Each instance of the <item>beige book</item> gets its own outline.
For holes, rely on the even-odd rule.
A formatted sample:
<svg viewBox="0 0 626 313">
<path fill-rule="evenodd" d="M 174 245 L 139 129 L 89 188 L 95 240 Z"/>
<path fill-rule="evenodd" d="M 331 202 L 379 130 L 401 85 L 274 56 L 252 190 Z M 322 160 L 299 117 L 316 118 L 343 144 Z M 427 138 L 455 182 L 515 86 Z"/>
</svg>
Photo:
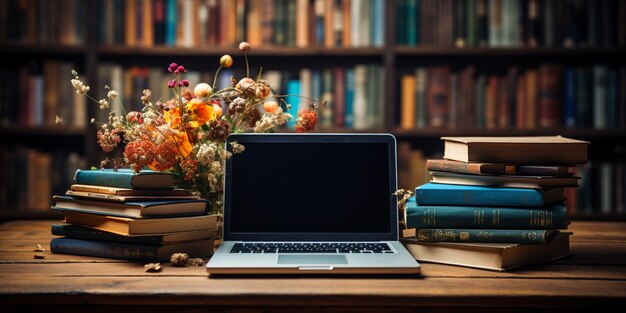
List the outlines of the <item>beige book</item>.
<svg viewBox="0 0 626 313">
<path fill-rule="evenodd" d="M 65 213 L 65 222 L 75 225 L 92 228 L 117 234 L 126 236 L 139 235 L 155 235 L 187 231 L 216 229 L 218 220 L 217 215 L 207 215 L 188 217 L 137 219 L 108 216 L 67 211 Z"/>
<path fill-rule="evenodd" d="M 308 19 L 310 9 L 308 0 L 296 0 L 296 46 L 302 48 L 309 47 L 309 17 Z"/>
<path fill-rule="evenodd" d="M 521 137 L 441 137 L 445 144 L 444 149 L 444 158 L 464 162 L 505 163 L 551 165 L 581 164 L 587 162 L 587 151 L 589 142 L 572 139 L 560 136 L 535 136 Z"/>
<path fill-rule="evenodd" d="M 504 271 L 523 266 L 551 261 L 570 255 L 569 242 L 570 233 L 561 232 L 546 244 L 507 244 L 485 243 L 440 243 L 420 242 L 409 239 L 400 239 L 408 250 L 419 262 L 430 262 L 499 271 Z"/>
</svg>

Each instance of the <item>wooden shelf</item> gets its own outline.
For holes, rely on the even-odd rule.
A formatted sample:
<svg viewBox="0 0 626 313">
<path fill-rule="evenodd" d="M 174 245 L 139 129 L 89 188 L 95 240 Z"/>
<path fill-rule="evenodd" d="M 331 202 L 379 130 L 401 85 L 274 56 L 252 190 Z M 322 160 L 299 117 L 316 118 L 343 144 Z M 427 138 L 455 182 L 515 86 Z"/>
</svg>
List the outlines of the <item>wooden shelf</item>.
<svg viewBox="0 0 626 313">
<path fill-rule="evenodd" d="M 88 129 L 80 127 L 52 127 L 48 126 L 40 127 L 14 126 L 0 126 L 0 135 L 5 136 L 36 136 L 41 137 L 54 136 L 58 136 L 81 137 L 87 134 Z"/>
<path fill-rule="evenodd" d="M 396 46 L 393 51 L 399 56 L 410 56 L 414 55 L 429 56 L 503 56 L 526 57 L 549 56 L 578 56 L 582 57 L 597 56 L 621 56 L 626 55 L 626 47 L 614 48 L 518 48 L 465 48 L 443 47 L 420 47 Z"/>
<path fill-rule="evenodd" d="M 99 55 L 134 55 L 157 56 L 220 56 L 225 54 L 236 55 L 243 55 L 243 52 L 234 47 L 205 47 L 189 48 L 162 46 L 146 47 L 109 46 L 100 46 L 96 49 Z M 254 48 L 247 53 L 250 55 L 262 56 L 285 57 L 320 56 L 383 56 L 384 52 L 384 48 L 331 48 L 315 47 L 309 48 L 275 47 L 266 47 L 262 48 Z"/>
<path fill-rule="evenodd" d="M 564 128 L 553 129 L 549 128 L 529 129 L 525 130 L 509 129 L 495 129 L 491 130 L 483 129 L 444 129 L 429 128 L 425 129 L 407 130 L 397 129 L 393 131 L 396 136 L 409 139 L 413 138 L 417 139 L 422 138 L 428 138 L 450 136 L 549 136 L 560 135 L 568 137 L 581 138 L 612 138 L 619 139 L 624 138 L 625 129 L 586 129 Z"/>
<path fill-rule="evenodd" d="M 8 44 L 4 43 L 0 45 L 0 54 L 9 54 L 16 55 L 21 54 L 42 55 L 46 56 L 53 55 L 70 55 L 81 56 L 87 52 L 87 48 L 84 46 L 73 46 L 51 45 L 36 45 L 14 44 Z"/>
</svg>

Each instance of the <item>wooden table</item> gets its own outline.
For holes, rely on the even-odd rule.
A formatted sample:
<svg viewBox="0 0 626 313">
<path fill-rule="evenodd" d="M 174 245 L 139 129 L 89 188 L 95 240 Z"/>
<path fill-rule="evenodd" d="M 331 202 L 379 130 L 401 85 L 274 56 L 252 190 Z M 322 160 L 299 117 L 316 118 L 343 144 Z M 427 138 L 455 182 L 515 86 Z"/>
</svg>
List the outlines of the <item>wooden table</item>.
<svg viewBox="0 0 626 313">
<path fill-rule="evenodd" d="M 606 310 L 611 304 L 622 310 L 626 305 L 626 222 L 573 222 L 571 244 L 574 255 L 556 262 L 502 273 L 458 267 L 423 263 L 421 277 L 247 277 L 209 278 L 203 267 L 175 268 L 166 263 L 161 273 L 145 273 L 142 264 L 118 260 L 55 254 L 43 252 L 45 259 L 33 259 L 35 244 L 40 244 L 49 250 L 50 224 L 57 221 L 12 221 L 0 225 L 0 312 L 55 312 L 80 311 L 89 313 L 102 312 L 179 312 L 183 306 L 193 312 L 217 311 L 258 312 L 331 312 L 347 310 L 353 312 L 428 312 L 443 308 L 449 311 L 475 312 L 511 310 L 518 312 L 545 310 L 554 311 L 573 311 Z M 86 312 L 82 305 L 90 305 Z"/>
</svg>

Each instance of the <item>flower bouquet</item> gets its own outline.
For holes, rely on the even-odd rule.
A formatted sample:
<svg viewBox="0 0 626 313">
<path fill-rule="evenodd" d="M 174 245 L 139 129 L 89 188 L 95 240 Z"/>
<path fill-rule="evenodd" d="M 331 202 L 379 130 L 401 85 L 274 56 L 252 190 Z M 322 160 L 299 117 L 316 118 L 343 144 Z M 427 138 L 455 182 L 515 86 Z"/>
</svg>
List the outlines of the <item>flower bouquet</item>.
<svg viewBox="0 0 626 313">
<path fill-rule="evenodd" d="M 300 111 L 297 117 L 287 114 L 290 104 L 285 101 L 286 95 L 277 95 L 268 82 L 260 77 L 250 78 L 247 54 L 251 46 L 243 41 L 239 46 L 246 60 L 246 76 L 240 79 L 230 78 L 231 86 L 216 91 L 215 85 L 220 69 L 232 67 L 233 59 L 230 55 L 222 56 L 212 84 L 202 83 L 193 86 L 183 77 L 187 69 L 182 65 L 173 62 L 167 67 L 173 78 L 167 84 L 173 95 L 170 99 L 152 100 L 150 90 L 144 89 L 141 98 L 142 110 L 116 114 L 110 105 L 118 99 L 118 92 L 105 86 L 108 92 L 105 99 L 95 99 L 88 94 L 90 88 L 81 81 L 74 70 L 71 82 L 78 94 L 84 94 L 99 105 L 101 110 L 109 110 L 108 121 L 102 123 L 97 132 L 97 142 L 106 153 L 119 148 L 123 149 L 123 158 L 102 161 L 100 167 L 129 167 L 136 171 L 147 168 L 159 171 L 171 171 L 178 174 L 178 187 L 195 190 L 210 203 L 212 213 L 222 213 L 222 186 L 224 171 L 224 162 L 234 153 L 242 153 L 246 148 L 233 141 L 231 148 L 225 147 L 225 142 L 230 133 L 251 132 L 269 132 L 295 118 L 297 132 L 311 131 L 316 127 L 318 103 L 311 98 L 308 108 Z"/>
</svg>

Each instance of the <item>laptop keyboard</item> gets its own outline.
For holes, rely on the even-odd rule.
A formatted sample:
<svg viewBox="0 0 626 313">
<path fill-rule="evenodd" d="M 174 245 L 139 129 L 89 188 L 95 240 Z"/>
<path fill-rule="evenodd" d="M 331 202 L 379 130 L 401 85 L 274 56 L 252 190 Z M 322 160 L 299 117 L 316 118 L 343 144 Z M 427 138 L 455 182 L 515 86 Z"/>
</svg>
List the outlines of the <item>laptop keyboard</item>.
<svg viewBox="0 0 626 313">
<path fill-rule="evenodd" d="M 395 253 L 387 243 L 348 242 L 334 243 L 285 243 L 263 242 L 245 242 L 243 243 L 235 243 L 230 252 L 231 253 L 356 253 L 360 254 L 367 253 Z"/>
</svg>

